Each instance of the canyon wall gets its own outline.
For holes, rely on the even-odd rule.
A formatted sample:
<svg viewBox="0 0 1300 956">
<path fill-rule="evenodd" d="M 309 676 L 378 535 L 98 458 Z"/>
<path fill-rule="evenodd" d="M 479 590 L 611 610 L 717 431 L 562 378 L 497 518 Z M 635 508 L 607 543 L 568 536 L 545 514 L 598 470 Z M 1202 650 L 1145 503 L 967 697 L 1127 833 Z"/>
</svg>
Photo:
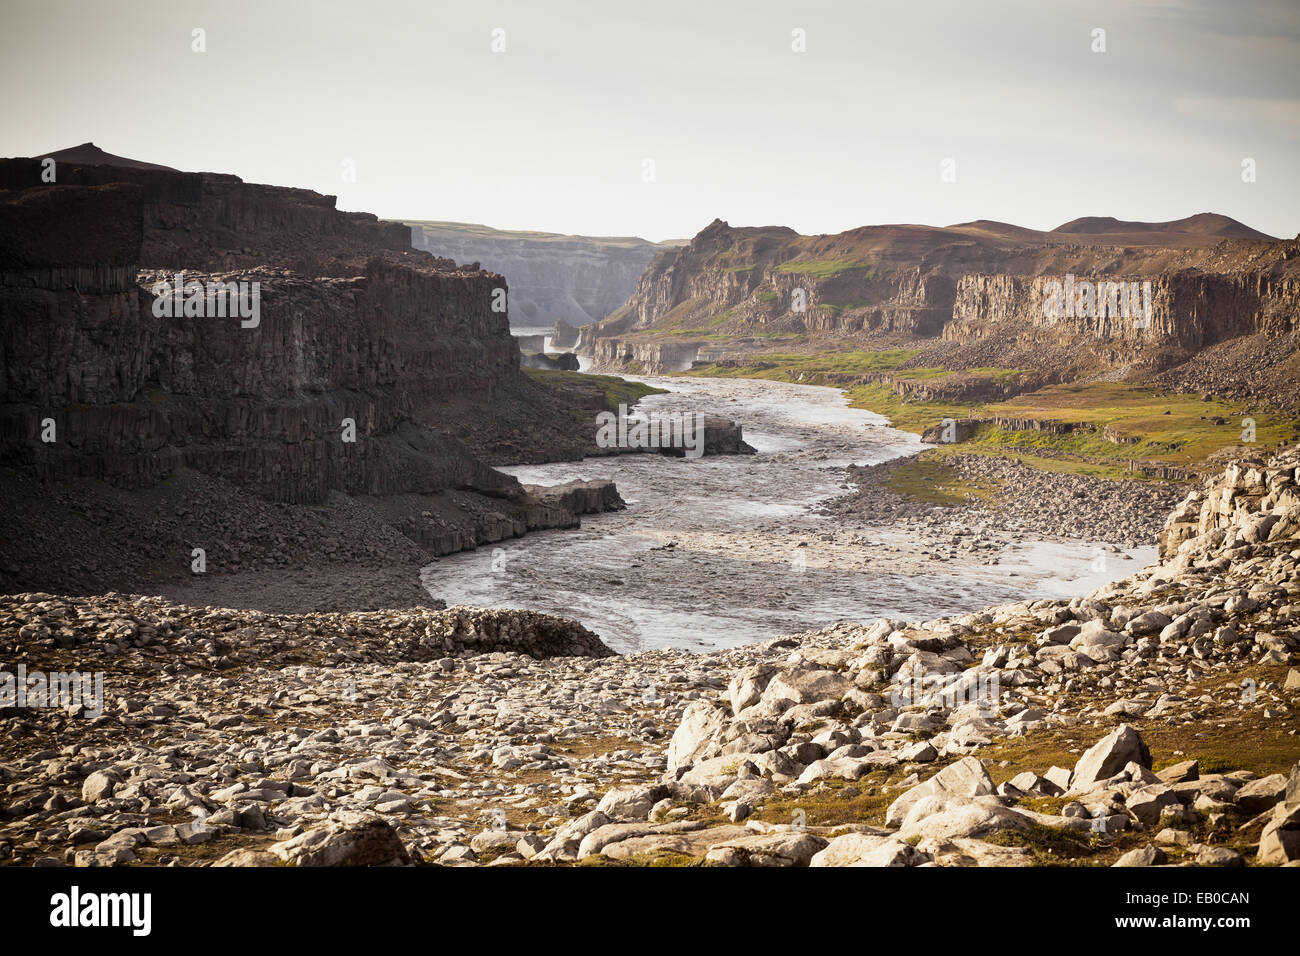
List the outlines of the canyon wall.
<svg viewBox="0 0 1300 956">
<path fill-rule="evenodd" d="M 1051 299 L 1055 287 L 1065 289 L 1067 275 L 1039 275 L 1035 276 L 966 274 L 958 281 L 950 321 L 942 326 L 943 339 L 962 343 L 978 340 L 1000 325 L 1014 323 L 1063 342 L 1085 338 L 1113 339 L 1136 348 L 1149 342 L 1190 352 L 1233 336 L 1293 332 L 1300 320 L 1300 278 L 1266 273 L 1216 274 L 1193 269 L 1153 276 L 1105 276 L 1104 280 L 1143 290 L 1142 307 L 1124 314 L 1109 296 L 1098 296 L 1093 308 L 1074 315 L 1050 314 L 1043 305 Z M 1096 286 L 1103 277 L 1078 276 L 1072 281 L 1089 280 Z M 1150 314 L 1144 312 L 1149 300 Z"/>
<path fill-rule="evenodd" d="M 337 507 L 339 495 L 365 497 L 404 535 L 435 553 L 475 546 L 535 528 L 573 526 L 574 514 L 529 497 L 516 480 L 490 465 L 577 458 L 594 442 L 594 424 L 582 425 L 553 391 L 524 375 L 506 314 L 493 308 L 504 277 L 411 249 L 407 227 L 335 209 L 333 196 L 246 183 L 228 175 L 58 162 L 56 182 L 45 183 L 38 159 L 0 159 L 0 483 L 29 504 L 71 488 L 109 521 L 132 527 L 131 508 L 151 507 L 140 495 L 194 485 L 236 510 L 239 493 L 295 508 Z M 41 545 L 49 560 L 7 545 L 0 575 L 4 587 L 136 588 L 151 580 L 144 545 L 116 560 L 116 578 L 96 574 L 97 555 L 121 552 L 118 541 L 89 536 L 77 541 L 52 538 Z M 257 296 L 257 319 L 162 310 L 154 292 L 181 272 L 188 282 L 242 284 L 249 304 Z M 52 504 L 47 514 L 6 511 L 3 533 L 10 541 L 38 541 L 62 521 Z M 273 543 L 284 528 L 262 526 Z"/>
<path fill-rule="evenodd" d="M 870 226 L 835 236 L 801 236 L 783 227 L 735 228 L 715 220 L 686 246 L 661 253 L 646 270 L 626 303 L 602 322 L 579 329 L 578 351 L 592 355 L 597 369 L 637 368 L 660 372 L 683 366 L 693 347 L 700 362 L 733 355 L 737 341 L 753 342 L 739 351 L 751 353 L 790 340 L 890 337 L 895 341 L 945 342 L 950 366 L 1005 365 L 1013 355 L 1019 367 L 1064 373 L 1135 364 L 1164 369 L 1211 345 L 1242 336 L 1282 336 L 1294 347 L 1300 292 L 1300 257 L 1295 240 L 1270 240 L 1221 217 L 1192 217 L 1161 230 L 1118 224 L 1129 232 L 1081 236 L 1071 230 L 1043 233 L 992 223 L 975 223 L 941 229 L 919 226 Z M 1151 314 L 1140 320 L 1102 308 L 1052 316 L 1045 308 L 1053 283 L 1149 283 Z"/>
<path fill-rule="evenodd" d="M 591 237 L 497 230 L 475 224 L 410 222 L 410 244 L 415 248 L 462 262 L 475 262 L 506 277 L 510 290 L 509 312 L 514 326 L 543 326 L 561 320 L 573 325 L 583 325 L 603 318 L 627 301 L 645 267 L 664 246 L 633 237 Z"/>
<path fill-rule="evenodd" d="M 4 193 L 4 410 L 0 420 L 3 461 L 34 468 L 45 477 L 95 475 L 130 481 L 155 481 L 182 466 L 225 477 L 281 501 L 320 502 L 331 490 L 380 495 L 460 486 L 498 494 L 518 487 L 480 461 L 531 440 L 519 432 L 563 417 L 546 391 L 523 375 L 505 314 L 492 310 L 493 290 L 504 285 L 502 277 L 406 249 L 400 227 L 334 211 L 331 196 L 242 184 L 230 177 L 61 164 L 59 185 L 33 184 L 34 162 L 7 161 L 0 173 L 6 184 L 28 187 Z M 258 283 L 261 321 L 249 328 L 237 318 L 158 317 L 151 289 L 184 270 L 188 280 Z M 56 423 L 58 441 L 35 440 L 46 417 Z M 356 423 L 356 442 L 341 441 L 344 418 Z"/>
</svg>

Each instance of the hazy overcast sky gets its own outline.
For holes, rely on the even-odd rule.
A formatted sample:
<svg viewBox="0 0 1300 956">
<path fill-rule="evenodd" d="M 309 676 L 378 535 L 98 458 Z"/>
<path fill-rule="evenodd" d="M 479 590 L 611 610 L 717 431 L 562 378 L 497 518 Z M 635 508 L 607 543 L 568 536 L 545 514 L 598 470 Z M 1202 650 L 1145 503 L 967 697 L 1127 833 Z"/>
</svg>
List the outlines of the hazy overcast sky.
<svg viewBox="0 0 1300 956">
<path fill-rule="evenodd" d="M 807 234 L 884 222 L 947 224 L 985 217 L 1045 229 L 1086 214 L 1161 221 L 1206 211 L 1222 212 L 1270 234 L 1289 237 L 1300 231 L 1300 4 L 1295 0 L 991 0 L 772 2 L 765 0 L 521 0 L 372 0 L 167 2 L 163 0 L 4 0 L 0 13 L 0 74 L 4 89 L 0 155 L 37 155 L 91 140 L 109 152 L 186 169 L 232 172 L 249 181 L 306 187 L 339 196 L 339 206 L 392 218 L 470 221 L 511 228 L 659 239 L 690 236 L 718 216 L 736 225 L 785 224 Z M 206 53 L 191 51 L 195 28 L 205 30 Z M 1242 161 L 1255 160 L 1256 182 L 1242 182 Z M 955 160 L 956 182 L 941 181 L 945 159 Z M 1105 29 L 1105 53 L 1093 52 L 1095 28 Z M 806 53 L 792 50 L 794 30 L 804 30 Z M 356 182 L 343 180 L 344 160 L 355 161 Z M 505 52 L 492 52 L 497 29 L 504 31 Z"/>
</svg>

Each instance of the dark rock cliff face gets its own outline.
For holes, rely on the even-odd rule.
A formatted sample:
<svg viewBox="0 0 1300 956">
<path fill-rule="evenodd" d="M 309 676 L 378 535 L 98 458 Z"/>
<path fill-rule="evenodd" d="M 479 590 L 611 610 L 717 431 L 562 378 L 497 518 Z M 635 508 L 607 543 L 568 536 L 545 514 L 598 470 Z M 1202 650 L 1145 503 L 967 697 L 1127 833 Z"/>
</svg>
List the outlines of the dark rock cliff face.
<svg viewBox="0 0 1300 956">
<path fill-rule="evenodd" d="M 603 318 L 623 304 L 635 287 L 644 268 L 664 246 L 636 238 L 567 236 L 543 233 L 511 232 L 466 224 L 409 222 L 412 247 L 465 262 L 476 262 L 506 277 L 510 285 L 510 321 L 516 326 L 543 326 L 561 320 L 574 325 L 583 325 Z"/>
<path fill-rule="evenodd" d="M 511 480 L 493 472 L 455 439 L 477 429 L 477 451 L 493 456 L 493 432 L 507 432 L 511 416 L 538 424 L 556 410 L 543 391 L 523 375 L 505 315 L 492 310 L 493 291 L 504 286 L 502 277 L 404 250 L 401 231 L 376 220 L 333 212 L 331 197 L 179 173 L 63 166 L 61 178 L 89 181 L 123 176 L 138 184 L 34 186 L 7 194 L 3 224 L 5 246 L 19 251 L 4 263 L 4 461 L 35 466 L 43 476 L 98 475 L 133 481 L 155 481 L 181 465 L 229 478 L 280 501 L 319 502 L 331 490 L 375 495 L 463 486 L 497 494 L 518 489 Z M 151 289 L 184 269 L 187 280 L 258 283 L 261 315 L 255 328 L 235 318 L 157 317 Z M 56 442 L 33 441 L 45 417 L 53 417 L 61 434 Z M 356 442 L 341 441 L 344 418 L 356 423 Z M 11 160 L 3 172 L 11 185 L 22 164 Z M 85 233 L 93 240 L 85 247 L 68 239 Z M 136 272 L 136 258 L 154 269 Z"/>
<path fill-rule="evenodd" d="M 64 482 L 93 479 L 131 490 L 198 473 L 274 502 L 318 506 L 333 495 L 406 496 L 425 522 L 394 516 L 404 534 L 437 552 L 472 546 L 534 528 L 572 525 L 574 515 L 528 497 L 520 485 L 488 464 L 577 457 L 592 440 L 549 390 L 523 375 L 506 314 L 493 309 L 503 277 L 410 249 L 406 227 L 335 210 L 333 198 L 302 190 L 247 184 L 231 176 L 60 162 L 55 184 L 42 183 L 39 160 L 0 160 L 0 469 L 20 481 Z M 166 315 L 155 308 L 155 284 L 183 271 L 185 280 L 243 283 L 257 285 L 257 318 Z M 449 491 L 459 495 L 454 505 L 418 500 Z"/>
</svg>

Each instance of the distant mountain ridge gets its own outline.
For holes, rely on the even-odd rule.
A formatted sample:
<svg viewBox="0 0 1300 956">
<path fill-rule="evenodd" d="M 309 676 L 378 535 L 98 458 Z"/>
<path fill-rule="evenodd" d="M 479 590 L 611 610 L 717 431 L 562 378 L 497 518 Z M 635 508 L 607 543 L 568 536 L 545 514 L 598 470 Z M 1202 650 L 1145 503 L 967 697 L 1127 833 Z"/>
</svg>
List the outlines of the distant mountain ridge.
<svg viewBox="0 0 1300 956">
<path fill-rule="evenodd" d="M 514 327 L 551 325 L 558 320 L 578 327 L 599 320 L 622 305 L 633 292 L 639 276 L 659 252 L 685 244 L 685 240 L 655 243 L 636 237 L 591 237 L 535 231 L 500 230 L 485 225 L 439 221 L 408 221 L 413 247 L 462 262 L 479 262 L 483 267 L 504 275 L 509 287 L 509 320 Z"/>
<path fill-rule="evenodd" d="M 1084 217 L 1076 219 L 1055 228 L 1052 232 L 1059 234 L 1085 234 L 1094 236 L 1134 234 L 1147 234 L 1165 236 L 1177 235 L 1196 236 L 1208 239 L 1217 238 L 1230 238 L 1264 240 L 1273 240 L 1277 238 L 1253 229 L 1228 216 L 1212 213 L 1199 213 L 1180 220 L 1161 222 L 1123 221 L 1111 217 Z"/>
</svg>

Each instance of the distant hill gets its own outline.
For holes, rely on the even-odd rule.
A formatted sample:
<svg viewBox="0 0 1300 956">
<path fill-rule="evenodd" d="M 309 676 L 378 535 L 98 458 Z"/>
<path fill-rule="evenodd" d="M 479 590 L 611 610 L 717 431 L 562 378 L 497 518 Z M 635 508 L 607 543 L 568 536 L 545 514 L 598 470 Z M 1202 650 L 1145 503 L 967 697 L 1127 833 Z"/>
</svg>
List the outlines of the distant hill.
<svg viewBox="0 0 1300 956">
<path fill-rule="evenodd" d="M 1057 227 L 1051 232 L 1059 234 L 1098 236 L 1125 235 L 1140 235 L 1155 238 L 1194 237 L 1205 239 L 1222 239 L 1227 238 L 1268 240 L 1277 238 L 1253 229 L 1230 217 L 1212 213 L 1201 213 L 1180 220 L 1161 222 L 1122 221 L 1112 217 L 1082 217 Z"/>
</svg>

